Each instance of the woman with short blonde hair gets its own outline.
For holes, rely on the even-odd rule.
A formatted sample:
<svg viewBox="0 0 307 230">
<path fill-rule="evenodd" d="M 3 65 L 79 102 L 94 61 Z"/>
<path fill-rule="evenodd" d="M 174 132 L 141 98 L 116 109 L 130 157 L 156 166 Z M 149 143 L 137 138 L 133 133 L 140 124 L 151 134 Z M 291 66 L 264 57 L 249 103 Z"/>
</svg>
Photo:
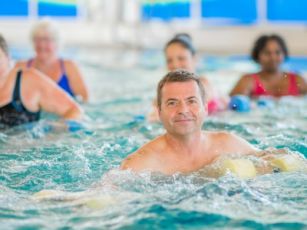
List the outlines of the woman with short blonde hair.
<svg viewBox="0 0 307 230">
<path fill-rule="evenodd" d="M 64 60 L 58 56 L 58 51 L 60 44 L 60 34 L 58 29 L 55 23 L 47 19 L 44 19 L 35 24 L 32 30 L 31 35 L 32 40 L 36 56 L 26 61 L 17 62 L 16 67 L 21 68 L 26 68 L 33 67 L 37 69 L 45 74 L 59 85 L 65 91 L 69 94 L 74 97 L 78 97 L 84 102 L 88 102 L 88 91 L 85 83 L 81 73 L 79 69 L 75 63 L 70 60 Z"/>
</svg>

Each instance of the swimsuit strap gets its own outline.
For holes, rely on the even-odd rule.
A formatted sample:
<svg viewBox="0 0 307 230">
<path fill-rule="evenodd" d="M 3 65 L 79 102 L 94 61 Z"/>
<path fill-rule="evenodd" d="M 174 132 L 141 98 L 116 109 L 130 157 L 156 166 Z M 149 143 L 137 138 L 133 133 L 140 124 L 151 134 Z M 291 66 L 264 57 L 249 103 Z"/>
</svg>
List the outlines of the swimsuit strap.
<svg viewBox="0 0 307 230">
<path fill-rule="evenodd" d="M 296 75 L 292 73 L 288 73 L 289 81 L 288 94 L 291 95 L 299 95 L 299 91 L 296 80 Z"/>
<path fill-rule="evenodd" d="M 66 73 L 65 68 L 65 64 L 63 59 L 58 60 L 60 61 L 60 63 L 62 75 L 65 75 Z"/>
<path fill-rule="evenodd" d="M 22 71 L 18 71 L 17 74 L 15 85 L 13 95 L 13 101 L 20 101 L 20 86 Z"/>
<path fill-rule="evenodd" d="M 57 84 L 69 94 L 72 96 L 74 96 L 74 94 L 69 83 L 69 80 L 65 70 L 65 66 L 64 62 L 65 63 L 63 59 L 60 59 L 60 62 L 62 73 L 61 77 L 57 83 Z"/>
<path fill-rule="evenodd" d="M 253 74 L 252 76 L 254 80 L 254 84 L 253 91 L 252 93 L 256 96 L 267 94 L 267 93 L 263 86 L 261 82 L 258 74 Z"/>
<path fill-rule="evenodd" d="M 252 76 L 254 80 L 256 86 L 257 85 L 261 85 L 260 78 L 259 80 L 259 75 L 257 74 L 253 74 Z"/>
</svg>

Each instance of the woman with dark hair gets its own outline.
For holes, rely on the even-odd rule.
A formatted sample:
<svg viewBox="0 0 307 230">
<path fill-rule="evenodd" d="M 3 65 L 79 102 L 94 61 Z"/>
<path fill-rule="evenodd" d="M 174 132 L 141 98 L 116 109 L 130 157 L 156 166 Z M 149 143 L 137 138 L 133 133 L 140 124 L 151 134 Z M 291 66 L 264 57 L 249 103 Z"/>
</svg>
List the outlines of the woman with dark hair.
<svg viewBox="0 0 307 230">
<path fill-rule="evenodd" d="M 187 70 L 191 72 L 196 72 L 196 62 L 197 64 L 196 55 L 196 50 L 192 43 L 192 40 L 189 34 L 183 33 L 175 35 L 175 37 L 168 42 L 165 47 L 164 50 L 166 61 L 168 71 L 173 71 L 177 69 L 182 69 Z M 217 100 L 214 100 L 216 96 L 212 86 L 207 79 L 203 76 L 201 76 L 200 79 L 205 89 L 206 93 L 207 100 L 208 106 L 208 112 L 211 113 L 216 112 L 220 107 Z"/>
<path fill-rule="evenodd" d="M 275 97 L 288 96 L 299 96 L 307 93 L 307 84 L 303 77 L 296 74 L 282 71 L 281 68 L 282 63 L 288 58 L 288 51 L 285 42 L 280 36 L 274 34 L 272 35 L 263 35 L 258 38 L 255 43 L 251 53 L 251 56 L 254 61 L 259 64 L 261 68 L 260 72 L 251 74 L 244 75 L 237 83 L 230 93 L 231 96 L 238 95 L 245 95 L 254 98 L 261 96 L 271 96 Z"/>
</svg>

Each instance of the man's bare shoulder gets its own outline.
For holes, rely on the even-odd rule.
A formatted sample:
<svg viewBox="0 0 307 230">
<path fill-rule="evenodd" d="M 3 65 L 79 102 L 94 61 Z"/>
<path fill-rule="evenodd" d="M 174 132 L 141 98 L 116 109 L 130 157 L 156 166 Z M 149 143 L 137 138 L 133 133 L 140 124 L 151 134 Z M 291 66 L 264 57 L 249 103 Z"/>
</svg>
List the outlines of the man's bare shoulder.
<svg viewBox="0 0 307 230">
<path fill-rule="evenodd" d="M 229 132 L 225 131 L 203 131 L 203 133 L 205 136 L 205 137 L 215 140 L 223 140 L 237 138 L 238 136 Z"/>
<path fill-rule="evenodd" d="M 211 132 L 205 132 L 205 133 L 212 143 L 216 144 L 221 147 L 225 152 L 245 154 L 250 153 L 251 153 L 258 150 L 257 149 L 240 136 L 230 132 L 224 131 L 215 131 Z"/>
<path fill-rule="evenodd" d="M 139 171 L 147 169 L 150 169 L 154 162 L 157 161 L 158 155 L 163 151 L 161 151 L 164 145 L 164 138 L 165 137 L 161 136 L 149 142 L 143 146 L 135 152 L 131 154 L 123 161 L 121 165 L 121 169 L 131 169 L 134 171 Z"/>
</svg>

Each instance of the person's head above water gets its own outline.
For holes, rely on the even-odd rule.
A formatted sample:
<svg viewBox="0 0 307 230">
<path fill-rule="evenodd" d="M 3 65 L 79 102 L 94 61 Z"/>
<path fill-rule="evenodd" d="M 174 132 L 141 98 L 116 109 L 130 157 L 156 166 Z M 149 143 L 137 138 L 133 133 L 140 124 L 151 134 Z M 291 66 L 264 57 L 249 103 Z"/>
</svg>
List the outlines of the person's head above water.
<svg viewBox="0 0 307 230">
<path fill-rule="evenodd" d="M 31 37 L 37 57 L 40 59 L 48 59 L 48 58 L 56 56 L 56 53 L 59 46 L 59 39 L 60 41 L 59 31 L 56 26 L 55 23 L 47 19 L 44 19 L 35 24 L 32 30 Z"/>
<path fill-rule="evenodd" d="M 206 114 L 206 105 L 205 90 L 198 77 L 193 73 L 183 70 L 176 70 L 168 73 L 159 83 L 157 89 L 157 100 L 160 119 L 167 131 L 172 134 L 179 134 L 184 135 L 196 131 L 200 131 Z"/>
<path fill-rule="evenodd" d="M 183 33 L 179 34 L 178 34 L 167 43 L 164 49 L 167 65 L 168 70 L 171 71 L 178 69 L 185 69 L 189 71 L 194 72 L 196 67 L 196 62 L 195 57 L 196 51 L 192 43 L 192 39 L 191 38 L 188 34 Z"/>
<path fill-rule="evenodd" d="M 252 50 L 251 55 L 252 59 L 257 63 L 261 65 L 262 69 L 265 71 L 276 71 L 283 62 L 284 60 L 288 58 L 288 50 L 285 42 L 281 36 L 274 34 L 272 35 L 263 35 L 259 37 L 256 41 Z"/>
<path fill-rule="evenodd" d="M 135 152 L 127 157 L 121 164 L 121 169 L 126 170 L 131 170 L 135 172 L 140 172 L 144 171 L 157 172 L 170 175 L 176 173 L 188 173 L 196 171 L 213 162 L 221 156 L 234 153 L 239 154 L 249 154 L 253 153 L 257 150 L 243 139 L 233 134 L 225 132 L 214 132 L 202 130 L 202 125 L 206 116 L 205 95 L 205 91 L 197 76 L 193 73 L 183 70 L 175 70 L 167 74 L 159 83 L 157 88 L 158 108 L 160 119 L 166 131 L 164 134 L 147 143 Z"/>
<path fill-rule="evenodd" d="M 193 73 L 186 70 L 180 69 L 176 69 L 178 70 L 172 71 L 170 72 L 161 79 L 158 84 L 157 89 L 157 102 L 159 110 L 161 110 L 162 98 L 162 90 L 164 86 L 168 83 L 175 83 L 192 82 L 194 81 L 197 85 L 199 89 L 201 99 L 204 104 L 206 102 L 205 91 L 204 87 L 199 78 L 196 74 Z"/>
</svg>

